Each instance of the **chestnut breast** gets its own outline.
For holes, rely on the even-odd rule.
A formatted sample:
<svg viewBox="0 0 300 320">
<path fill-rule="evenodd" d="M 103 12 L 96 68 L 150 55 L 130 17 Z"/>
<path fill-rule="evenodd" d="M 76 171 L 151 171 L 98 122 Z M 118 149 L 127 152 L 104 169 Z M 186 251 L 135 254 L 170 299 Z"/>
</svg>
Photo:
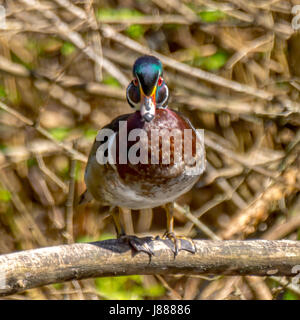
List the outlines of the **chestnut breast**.
<svg viewBox="0 0 300 320">
<path fill-rule="evenodd" d="M 152 121 L 148 122 L 143 121 L 139 111 L 135 112 L 127 118 L 127 136 L 122 136 L 123 132 L 118 132 L 117 137 L 117 151 L 116 166 L 121 179 L 133 181 L 142 179 L 154 183 L 163 183 L 167 180 L 178 177 L 184 172 L 186 163 L 191 159 L 182 157 L 187 150 L 185 150 L 184 140 L 185 134 L 189 133 L 191 152 L 189 154 L 194 158 L 196 150 L 196 133 L 189 123 L 175 112 L 169 109 L 157 109 L 155 117 Z M 142 129 L 143 134 L 136 137 L 133 129 Z M 137 157 L 140 163 L 132 163 L 130 154 Z M 120 163 L 120 159 L 125 157 L 127 157 L 127 164 Z M 122 139 L 126 139 L 125 143 Z"/>
</svg>

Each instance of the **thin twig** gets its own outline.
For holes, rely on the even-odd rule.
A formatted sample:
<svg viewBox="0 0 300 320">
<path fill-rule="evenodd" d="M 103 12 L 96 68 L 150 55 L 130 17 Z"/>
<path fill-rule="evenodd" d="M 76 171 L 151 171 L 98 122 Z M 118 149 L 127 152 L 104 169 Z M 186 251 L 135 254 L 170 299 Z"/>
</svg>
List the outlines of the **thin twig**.
<svg viewBox="0 0 300 320">
<path fill-rule="evenodd" d="M 69 244 L 74 242 L 73 227 L 73 210 L 74 202 L 75 182 L 76 166 L 77 162 L 73 157 L 71 160 L 70 158 L 69 185 L 69 190 L 67 199 L 66 204 L 66 236 Z"/>
<path fill-rule="evenodd" d="M 101 67 L 101 66 L 109 73 L 119 81 L 124 87 L 128 85 L 129 81 L 125 75 L 112 63 L 107 59 L 99 55 L 95 52 L 91 46 L 87 46 L 82 37 L 78 32 L 71 30 L 69 26 L 65 23 L 52 11 L 47 9 L 43 9 L 39 1 L 35 0 L 19 0 L 27 5 L 35 8 L 40 11 L 43 16 L 51 21 L 56 27 L 59 34 L 70 41 L 79 49 L 83 52 L 91 59 Z"/>
<path fill-rule="evenodd" d="M 11 108 L 2 102 L 0 100 L 0 108 L 12 115 L 25 124 L 34 128 L 42 135 L 48 139 L 53 142 L 58 146 L 66 151 L 70 154 L 76 159 L 83 162 L 87 162 L 87 157 L 81 153 L 74 149 L 69 145 L 63 142 L 59 141 L 58 141 L 45 129 L 39 125 L 35 125 L 35 123 L 30 119 L 24 116 L 23 115 L 12 108 Z"/>
</svg>

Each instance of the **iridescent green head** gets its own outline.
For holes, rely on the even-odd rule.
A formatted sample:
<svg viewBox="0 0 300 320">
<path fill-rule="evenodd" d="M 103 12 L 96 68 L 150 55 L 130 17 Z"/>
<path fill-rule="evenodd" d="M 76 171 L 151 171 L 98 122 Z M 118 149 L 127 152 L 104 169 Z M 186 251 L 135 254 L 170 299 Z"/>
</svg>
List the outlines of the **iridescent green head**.
<svg viewBox="0 0 300 320">
<path fill-rule="evenodd" d="M 155 116 L 155 112 L 156 108 L 166 108 L 169 95 L 169 91 L 162 77 L 163 75 L 163 68 L 160 60 L 153 56 L 145 55 L 136 60 L 133 67 L 133 74 L 134 78 L 127 88 L 127 100 L 132 107 L 140 111 L 142 118 L 148 122 L 150 122 Z"/>
<path fill-rule="evenodd" d="M 160 60 L 153 56 L 143 56 L 139 58 L 138 58 L 134 64 L 133 69 L 133 74 L 139 81 L 145 95 L 150 95 L 160 76 L 162 76 L 163 70 L 162 64 L 161 64 Z"/>
</svg>

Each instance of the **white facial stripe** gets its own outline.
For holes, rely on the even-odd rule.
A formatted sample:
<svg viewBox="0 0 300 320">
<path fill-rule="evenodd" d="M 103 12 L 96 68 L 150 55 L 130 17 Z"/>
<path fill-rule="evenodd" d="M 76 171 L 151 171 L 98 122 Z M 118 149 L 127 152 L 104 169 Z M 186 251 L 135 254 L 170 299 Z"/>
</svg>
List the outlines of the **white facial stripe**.
<svg viewBox="0 0 300 320">
<path fill-rule="evenodd" d="M 139 108 L 140 102 L 134 103 L 136 102 L 134 102 L 130 99 L 129 90 L 130 86 L 128 86 L 126 96 L 127 94 L 127 99 L 129 100 L 131 108 L 132 107 L 134 107 L 134 109 L 139 110 Z"/>
<path fill-rule="evenodd" d="M 129 94 L 128 97 L 127 95 L 128 99 L 130 102 L 135 108 L 136 109 L 138 110 L 139 108 L 140 102 L 136 103 L 131 100 Z"/>
<path fill-rule="evenodd" d="M 127 92 L 127 97 L 131 105 L 131 108 L 133 105 L 135 110 L 140 110 L 142 111 L 141 101 L 137 102 L 137 103 L 131 100 L 130 96 Z M 169 90 L 167 86 L 168 85 L 164 85 L 166 86 L 166 95 L 164 100 L 160 103 L 155 106 L 158 108 L 167 108 L 167 105 L 164 106 L 164 105 L 168 99 L 169 94 Z M 141 88 L 141 84 L 140 80 L 138 76 L 136 76 L 136 78 L 138 82 L 140 88 Z M 153 111 L 153 109 L 151 104 L 151 109 L 150 114 L 155 114 L 155 107 Z M 159 73 L 156 80 L 156 87 L 157 85 L 158 81 L 161 76 Z M 162 81 L 164 82 L 163 78 Z M 158 90 L 158 89 L 159 88 L 155 89 Z"/>
<path fill-rule="evenodd" d="M 157 108 L 167 108 L 167 105 L 164 106 L 164 104 L 167 100 L 169 95 L 169 90 L 167 85 L 165 85 L 166 89 L 166 94 L 165 98 L 162 102 L 157 105 Z"/>
</svg>

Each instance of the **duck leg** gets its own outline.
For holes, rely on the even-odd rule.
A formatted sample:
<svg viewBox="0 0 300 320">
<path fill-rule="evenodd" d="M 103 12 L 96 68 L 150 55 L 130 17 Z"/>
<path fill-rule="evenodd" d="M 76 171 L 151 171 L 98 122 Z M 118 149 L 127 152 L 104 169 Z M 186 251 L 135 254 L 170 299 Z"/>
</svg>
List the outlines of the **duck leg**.
<svg viewBox="0 0 300 320">
<path fill-rule="evenodd" d="M 184 250 L 189 252 L 194 253 L 196 252 L 196 248 L 193 241 L 190 239 L 184 237 L 176 236 L 174 230 L 174 218 L 173 214 L 174 210 L 174 203 L 167 203 L 165 206 L 166 213 L 167 217 L 167 229 L 163 237 L 163 239 L 167 240 L 171 240 L 168 244 L 168 245 L 171 249 L 176 257 L 179 252 L 179 251 Z"/>
<path fill-rule="evenodd" d="M 120 208 L 111 208 L 110 213 L 112 216 L 114 221 L 115 229 L 116 227 L 117 238 L 126 243 L 130 245 L 133 250 L 137 253 L 139 252 L 143 252 L 147 253 L 150 257 L 154 255 L 154 253 L 151 247 L 151 241 L 154 240 L 150 237 L 139 238 L 133 235 L 126 235 L 125 230 L 122 224 L 121 225 L 120 216 L 121 212 Z"/>
<path fill-rule="evenodd" d="M 110 209 L 110 214 L 112 215 L 114 223 L 115 229 L 116 229 L 117 237 L 118 238 L 123 237 L 121 236 L 125 235 L 125 231 L 121 223 L 120 218 L 120 212 L 117 207 L 113 207 L 111 208 Z"/>
</svg>

